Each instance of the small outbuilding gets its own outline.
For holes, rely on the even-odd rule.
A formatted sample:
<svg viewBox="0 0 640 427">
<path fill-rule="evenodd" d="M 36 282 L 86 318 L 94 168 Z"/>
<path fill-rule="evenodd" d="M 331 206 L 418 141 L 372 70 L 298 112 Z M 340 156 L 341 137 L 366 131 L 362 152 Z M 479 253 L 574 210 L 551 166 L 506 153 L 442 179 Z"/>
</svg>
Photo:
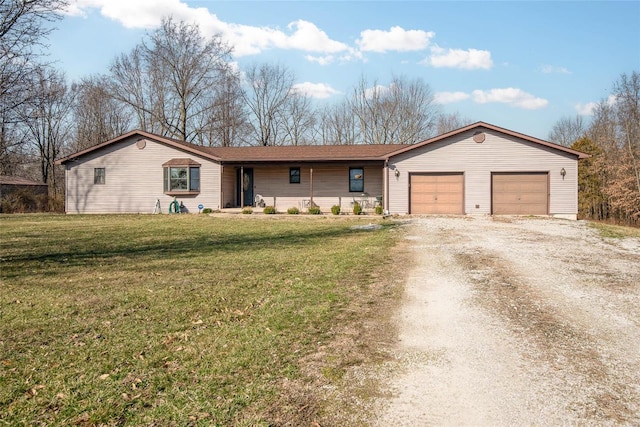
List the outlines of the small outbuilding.
<svg viewBox="0 0 640 427">
<path fill-rule="evenodd" d="M 0 212 L 13 212 L 16 207 L 19 211 L 34 212 L 43 210 L 47 200 L 48 192 L 48 185 L 44 183 L 35 181 L 21 177 L 11 176 L 0 176 Z"/>
<path fill-rule="evenodd" d="M 544 215 L 576 219 L 577 213 L 577 180 L 578 160 L 588 156 L 584 153 L 483 122 L 479 122 L 413 145 L 387 145 L 236 147 L 204 147 L 140 131 L 134 131 L 58 160 L 65 168 L 65 208 L 67 213 L 119 213 L 165 211 L 173 200 L 178 200 L 191 212 L 198 212 L 200 206 L 216 209 L 270 204 L 280 211 L 293 207 L 319 206 L 323 212 L 338 204 L 346 212 L 356 203 L 371 211 L 377 205 L 390 214 L 445 214 Z"/>
</svg>

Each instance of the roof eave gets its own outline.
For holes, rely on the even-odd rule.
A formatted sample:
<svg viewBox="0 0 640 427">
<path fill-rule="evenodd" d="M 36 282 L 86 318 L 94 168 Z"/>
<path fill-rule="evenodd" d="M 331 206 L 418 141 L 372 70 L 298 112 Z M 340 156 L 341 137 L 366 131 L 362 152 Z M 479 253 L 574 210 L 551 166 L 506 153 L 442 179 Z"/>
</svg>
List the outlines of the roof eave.
<svg viewBox="0 0 640 427">
<path fill-rule="evenodd" d="M 414 149 L 420 147 L 437 142 L 456 135 L 478 128 L 484 128 L 508 135 L 544 146 L 571 154 L 576 155 L 578 159 L 587 158 L 591 156 L 582 152 L 547 141 L 527 135 L 484 122 L 480 121 L 455 130 L 454 130 L 424 141 L 398 150 L 388 154 L 387 159 Z"/>
<path fill-rule="evenodd" d="M 171 146 L 187 152 L 219 162 L 221 159 L 214 155 L 188 145 L 188 143 L 181 143 L 168 138 L 153 134 L 140 130 L 134 130 L 107 141 L 93 146 L 57 160 L 54 164 L 58 165 L 62 165 L 75 160 L 85 155 L 110 145 L 124 140 L 137 134 L 141 136 L 141 139 L 147 139 Z"/>
</svg>

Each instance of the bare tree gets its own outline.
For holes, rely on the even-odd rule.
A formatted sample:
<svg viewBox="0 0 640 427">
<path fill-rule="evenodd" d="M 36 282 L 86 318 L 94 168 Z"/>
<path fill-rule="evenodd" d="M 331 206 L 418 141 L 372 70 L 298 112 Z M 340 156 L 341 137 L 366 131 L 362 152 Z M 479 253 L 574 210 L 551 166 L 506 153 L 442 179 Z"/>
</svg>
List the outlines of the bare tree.
<svg viewBox="0 0 640 427">
<path fill-rule="evenodd" d="M 356 144 L 358 140 L 358 129 L 355 117 L 351 112 L 349 104 L 345 101 L 333 105 L 327 106 L 319 112 L 319 119 L 315 126 L 316 143 L 327 145 L 349 145 Z"/>
<path fill-rule="evenodd" d="M 351 111 L 357 120 L 361 141 L 368 144 L 412 144 L 428 138 L 433 135 L 436 127 L 436 121 L 439 112 L 430 87 L 420 79 L 408 80 L 402 77 L 394 77 L 388 87 L 382 86 L 375 81 L 370 86 L 366 79 L 362 77 L 349 100 Z"/>
<path fill-rule="evenodd" d="M 27 100 L 27 96 L 33 92 L 28 90 L 29 76 L 34 73 L 41 58 L 46 37 L 54 30 L 52 22 L 60 18 L 58 11 L 67 5 L 66 0 L 0 0 L 0 172 L 5 173 L 13 173 L 19 156 L 23 153 L 22 141 L 16 128 L 19 124 L 18 110 Z"/>
<path fill-rule="evenodd" d="M 627 150 L 631 164 L 631 168 L 635 177 L 637 191 L 640 196 L 640 168 L 638 164 L 638 157 L 640 157 L 640 72 L 635 71 L 629 76 L 622 74 L 617 82 L 614 83 L 613 93 L 616 100 L 616 113 L 619 130 L 620 140 Z"/>
<path fill-rule="evenodd" d="M 77 151 L 111 139 L 129 130 L 131 121 L 127 110 L 122 108 L 122 104 L 112 97 L 109 91 L 109 82 L 105 76 L 95 76 L 82 79 L 80 83 L 73 86 L 76 93 L 74 106 L 75 138 L 75 145 L 72 150 Z"/>
<path fill-rule="evenodd" d="M 605 218 L 627 224 L 640 224 L 640 178 L 638 160 L 640 156 L 639 128 L 640 106 L 640 76 L 639 72 L 633 72 L 630 76 L 623 74 L 613 85 L 612 97 L 599 103 L 595 109 L 591 125 L 588 132 L 589 137 L 598 148 L 599 164 L 602 193 L 605 199 Z"/>
<path fill-rule="evenodd" d="M 208 130 L 209 121 L 204 119 L 212 116 L 211 112 L 216 106 L 214 102 L 216 88 L 228 77 L 231 48 L 224 43 L 218 34 L 207 40 L 201 34 L 198 25 L 182 22 L 176 23 L 171 18 L 162 20 L 162 25 L 128 55 L 122 55 L 115 60 L 111 68 L 112 79 L 111 90 L 114 97 L 132 108 L 135 113 L 140 128 L 170 137 L 188 141 L 199 141 Z"/>
<path fill-rule="evenodd" d="M 218 146 L 228 146 L 241 145 L 249 139 L 251 132 L 251 128 L 248 118 L 248 112 L 243 100 L 243 94 L 238 72 L 229 69 L 223 79 L 214 89 L 213 99 L 210 101 L 213 106 L 208 115 L 203 115 L 200 127 L 204 131 L 198 135 L 198 141 L 201 145 Z"/>
<path fill-rule="evenodd" d="M 287 103 L 292 94 L 292 89 L 295 78 L 294 74 L 283 65 L 265 64 L 259 65 L 253 64 L 246 73 L 247 87 L 244 93 L 244 100 L 250 112 L 250 121 L 253 131 L 253 138 L 256 144 L 264 146 L 281 145 L 280 134 L 285 132 L 284 125 L 282 121 L 287 107 Z"/>
<path fill-rule="evenodd" d="M 73 104 L 73 96 L 66 83 L 64 75 L 53 69 L 43 67 L 39 69 L 31 76 L 30 93 L 29 100 L 21 106 L 19 115 L 23 124 L 24 140 L 28 141 L 35 148 L 40 166 L 41 175 L 43 182 L 48 183 L 50 196 L 55 196 L 56 190 L 56 176 L 54 172 L 54 163 L 59 157 L 64 147 L 70 140 L 72 133 L 71 115 Z"/>
<path fill-rule="evenodd" d="M 577 115 L 574 117 L 563 117 L 554 124 L 549 134 L 548 139 L 552 142 L 568 147 L 569 147 L 577 141 L 585 136 L 587 128 L 581 115 Z"/>
<path fill-rule="evenodd" d="M 283 113 L 282 122 L 284 129 L 284 134 L 283 143 L 290 145 L 308 145 L 312 143 L 312 133 L 315 121 L 315 117 L 312 109 L 310 96 L 293 89 L 287 98 Z"/>
<path fill-rule="evenodd" d="M 436 132 L 437 135 L 441 135 L 448 132 L 464 127 L 474 122 L 472 120 L 461 116 L 459 112 L 454 112 L 456 113 L 444 114 L 439 115 L 437 119 Z"/>
</svg>

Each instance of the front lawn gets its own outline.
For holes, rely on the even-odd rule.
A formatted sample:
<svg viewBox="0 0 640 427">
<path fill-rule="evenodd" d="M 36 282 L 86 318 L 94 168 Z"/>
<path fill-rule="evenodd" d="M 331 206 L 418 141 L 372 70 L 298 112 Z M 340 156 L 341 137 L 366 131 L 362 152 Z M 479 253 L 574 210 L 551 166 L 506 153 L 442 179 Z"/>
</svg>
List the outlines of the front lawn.
<svg viewBox="0 0 640 427">
<path fill-rule="evenodd" d="M 322 416 L 323 407 L 317 396 L 298 392 L 316 380 L 300 362 L 314 354 L 327 383 L 339 380 L 345 359 L 331 352 L 331 342 L 342 323 L 359 323 L 355 302 L 367 300 L 373 306 L 379 302 L 367 294 L 376 277 L 380 280 L 393 261 L 387 252 L 398 242 L 395 224 L 386 222 L 381 230 L 352 230 L 358 219 L 300 218 L 219 218 L 202 215 L 171 216 L 167 215 L 78 216 L 20 215 L 0 217 L 0 425 L 247 425 L 308 424 Z M 327 354 L 318 358 L 319 347 Z M 392 291 L 385 297 L 396 298 Z"/>
</svg>

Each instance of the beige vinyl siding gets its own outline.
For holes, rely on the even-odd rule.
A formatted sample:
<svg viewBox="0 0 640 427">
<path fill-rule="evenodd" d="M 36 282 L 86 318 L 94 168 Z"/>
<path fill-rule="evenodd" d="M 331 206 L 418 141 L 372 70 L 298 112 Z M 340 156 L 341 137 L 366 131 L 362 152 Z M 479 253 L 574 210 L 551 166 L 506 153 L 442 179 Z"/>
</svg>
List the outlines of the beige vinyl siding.
<svg viewBox="0 0 640 427">
<path fill-rule="evenodd" d="M 313 201 L 324 211 L 329 211 L 332 205 L 341 205 L 343 210 L 350 209 L 354 197 L 361 197 L 362 193 L 349 192 L 349 167 L 364 167 L 364 190 L 372 199 L 383 194 L 382 161 L 374 164 L 364 164 L 360 163 L 333 165 L 312 165 L 304 164 L 269 166 L 253 166 L 254 180 L 254 194 L 262 195 L 267 205 L 275 205 L 278 210 L 283 211 L 291 207 L 304 207 L 302 201 L 311 199 L 311 169 L 313 169 Z M 297 184 L 289 183 L 289 167 L 300 167 L 301 182 Z"/>
<path fill-rule="evenodd" d="M 236 168 L 232 166 L 226 166 L 226 165 L 222 167 L 222 183 L 221 208 L 236 207 L 238 203 L 236 199 Z"/>
<path fill-rule="evenodd" d="M 220 166 L 208 159 L 197 156 L 148 139 L 143 149 L 136 148 L 137 135 L 97 151 L 90 153 L 75 161 L 67 163 L 65 175 L 66 183 L 66 209 L 68 213 L 152 213 L 157 199 L 161 201 L 161 211 L 166 214 L 173 197 L 163 193 L 163 163 L 175 158 L 189 158 L 200 163 L 200 191 L 198 195 L 178 196 L 178 200 L 184 203 L 190 212 L 197 213 L 199 204 L 215 209 L 220 205 Z M 94 184 L 94 168 L 105 168 L 105 184 Z"/>
<path fill-rule="evenodd" d="M 473 134 L 478 129 L 474 129 L 467 132 L 408 151 L 390 159 L 390 169 L 396 168 L 401 172 L 398 178 L 392 172 L 389 179 L 389 209 L 391 213 L 409 213 L 409 173 L 430 172 L 464 173 L 464 187 L 465 191 L 464 206 L 465 214 L 489 214 L 491 210 L 491 172 L 549 172 L 549 211 L 551 215 L 574 217 L 577 212 L 577 156 L 490 130 L 485 130 L 486 138 L 483 143 L 473 142 Z M 559 172 L 563 168 L 567 171 L 564 179 Z"/>
</svg>

